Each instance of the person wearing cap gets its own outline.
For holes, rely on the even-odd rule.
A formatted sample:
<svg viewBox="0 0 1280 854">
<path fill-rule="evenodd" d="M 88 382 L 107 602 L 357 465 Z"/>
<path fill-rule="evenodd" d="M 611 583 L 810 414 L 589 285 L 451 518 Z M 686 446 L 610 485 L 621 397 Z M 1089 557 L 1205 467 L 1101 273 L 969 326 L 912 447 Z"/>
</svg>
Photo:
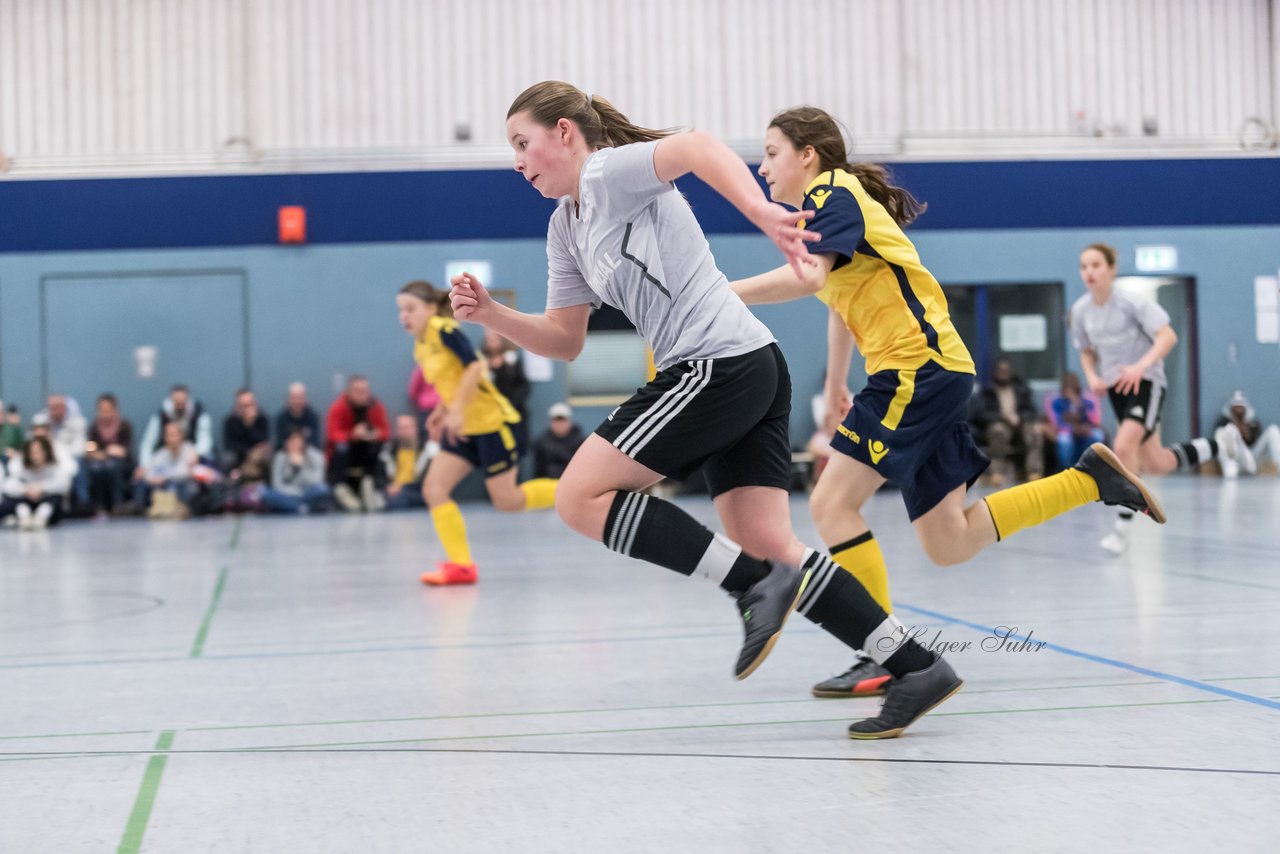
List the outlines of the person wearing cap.
<svg viewBox="0 0 1280 854">
<path fill-rule="evenodd" d="M 572 408 L 566 402 L 557 402 L 548 409 L 549 427 L 537 439 L 534 444 L 534 476 L 538 478 L 560 478 L 574 454 L 585 438 L 579 425 L 572 421 Z"/>
<path fill-rule="evenodd" d="M 1280 427 L 1272 423 L 1264 429 L 1249 400 L 1242 390 L 1237 390 L 1232 393 L 1215 424 L 1215 439 L 1222 450 L 1220 460 L 1223 476 L 1230 479 L 1237 478 L 1242 468 L 1248 474 L 1255 474 L 1258 470 L 1258 460 L 1268 458 L 1273 466 L 1280 462 Z"/>
</svg>

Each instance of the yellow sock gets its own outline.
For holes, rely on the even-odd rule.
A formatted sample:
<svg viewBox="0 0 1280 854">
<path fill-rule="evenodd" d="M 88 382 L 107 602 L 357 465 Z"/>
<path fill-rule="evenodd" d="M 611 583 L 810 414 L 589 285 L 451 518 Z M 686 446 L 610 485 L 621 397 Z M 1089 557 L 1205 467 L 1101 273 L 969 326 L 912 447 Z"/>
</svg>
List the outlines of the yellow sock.
<svg viewBox="0 0 1280 854">
<path fill-rule="evenodd" d="M 892 609 L 887 578 L 887 568 L 880 547 L 870 531 L 845 543 L 834 546 L 831 550 L 834 562 L 852 574 L 865 588 L 886 613 L 892 613 Z"/>
<path fill-rule="evenodd" d="M 473 564 L 468 542 L 465 521 L 456 502 L 451 501 L 431 509 L 430 513 L 438 536 L 443 546 L 449 562 L 460 564 Z"/>
<path fill-rule="evenodd" d="M 1037 525 L 1051 518 L 1083 505 L 1099 500 L 1099 492 L 1096 482 L 1086 474 L 1076 469 L 1068 469 L 1050 477 L 996 492 L 985 499 L 999 539 L 1005 539 L 1020 530 Z"/>
<path fill-rule="evenodd" d="M 546 478 L 538 478 L 523 482 L 519 486 L 525 497 L 525 505 L 524 510 L 528 511 L 546 509 L 554 506 L 555 500 L 555 493 L 558 479 Z"/>
</svg>

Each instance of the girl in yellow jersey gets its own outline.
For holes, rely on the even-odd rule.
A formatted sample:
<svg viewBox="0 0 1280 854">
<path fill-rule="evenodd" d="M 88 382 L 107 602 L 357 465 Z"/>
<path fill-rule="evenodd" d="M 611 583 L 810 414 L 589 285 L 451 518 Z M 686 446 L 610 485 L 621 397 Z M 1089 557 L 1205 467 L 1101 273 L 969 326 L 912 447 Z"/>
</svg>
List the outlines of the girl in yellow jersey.
<svg viewBox="0 0 1280 854">
<path fill-rule="evenodd" d="M 448 292 L 438 291 L 425 280 L 404 284 L 396 298 L 400 323 L 414 338 L 414 356 L 427 382 L 434 384 L 442 400 L 426 421 L 430 438 L 440 442 L 441 449 L 432 462 L 423 483 L 423 496 L 448 559 L 434 571 L 421 575 L 424 584 L 474 584 L 478 576 L 467 539 L 465 522 L 451 492 L 476 467 L 484 471 L 486 489 L 495 506 L 506 513 L 553 507 L 557 480 L 542 477 L 517 485 L 518 462 L 526 447 L 526 431 L 516 410 L 493 385 L 469 340 L 460 332 L 457 322 L 440 311 L 448 302 Z"/>
<path fill-rule="evenodd" d="M 1004 490 L 966 507 L 965 492 L 990 463 L 970 435 L 965 415 L 975 376 L 973 361 L 950 319 L 944 294 L 901 229 L 925 209 L 910 193 L 889 183 L 885 169 L 871 164 L 849 165 L 841 131 L 832 117 L 818 108 L 802 107 L 778 113 L 768 127 L 760 172 L 774 200 L 815 214 L 799 224 L 822 235 L 808 247 L 812 256 L 800 279 L 790 266 L 734 283 L 734 290 L 748 303 L 782 302 L 815 293 L 829 308 L 826 396 L 830 409 L 848 412 L 831 443 L 835 451 L 810 497 L 815 524 L 837 563 L 857 577 L 887 612 L 891 611 L 884 559 L 860 509 L 887 479 L 897 483 L 924 550 L 936 564 L 951 565 L 968 560 L 988 545 L 1083 504 L 1099 500 L 1140 511 L 1163 523 L 1163 512 L 1141 481 L 1101 444 L 1093 445 L 1076 466 L 1052 477 Z M 844 674 L 814 687 L 817 696 L 855 696 L 884 692 L 890 674 L 866 658 Z M 866 359 L 869 381 L 850 403 L 846 386 L 854 343 Z"/>
</svg>

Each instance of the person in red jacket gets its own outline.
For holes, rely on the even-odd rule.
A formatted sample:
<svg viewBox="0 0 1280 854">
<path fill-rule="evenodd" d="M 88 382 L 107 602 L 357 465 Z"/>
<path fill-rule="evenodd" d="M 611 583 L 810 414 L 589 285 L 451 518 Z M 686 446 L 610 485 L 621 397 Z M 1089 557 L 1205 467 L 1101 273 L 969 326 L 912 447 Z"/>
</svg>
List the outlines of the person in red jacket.
<svg viewBox="0 0 1280 854">
<path fill-rule="evenodd" d="M 326 425 L 326 454 L 328 462 L 328 479 L 333 488 L 334 500 L 345 510 L 352 512 L 379 512 L 386 504 L 381 492 L 384 485 L 385 473 L 378 460 L 383 444 L 390 438 L 390 426 L 385 406 L 372 395 L 367 378 L 354 374 L 349 380 L 345 391 L 329 408 Z"/>
</svg>

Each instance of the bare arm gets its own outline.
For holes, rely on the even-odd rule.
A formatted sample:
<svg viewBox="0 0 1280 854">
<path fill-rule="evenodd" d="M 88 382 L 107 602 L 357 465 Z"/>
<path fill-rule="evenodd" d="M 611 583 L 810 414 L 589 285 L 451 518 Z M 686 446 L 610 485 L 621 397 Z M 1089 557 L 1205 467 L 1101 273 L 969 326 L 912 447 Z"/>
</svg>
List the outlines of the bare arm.
<svg viewBox="0 0 1280 854">
<path fill-rule="evenodd" d="M 1158 330 L 1152 345 L 1149 349 L 1137 363 L 1144 371 L 1167 356 L 1176 344 L 1178 339 L 1176 334 L 1170 325 L 1165 325 Z"/>
<path fill-rule="evenodd" d="M 804 259 L 801 263 L 805 278 L 797 278 L 791 266 L 783 266 L 762 274 L 732 282 L 731 287 L 747 305 L 777 303 L 790 301 L 814 294 L 821 290 L 834 263 L 835 255 L 823 254 Z"/>
<path fill-rule="evenodd" d="M 848 386 L 848 374 L 853 352 L 854 342 L 853 336 L 841 316 L 831 309 L 828 313 L 828 354 L 824 394 L 829 412 L 839 412 L 842 417 L 850 405 Z"/>
<path fill-rule="evenodd" d="M 1080 353 L 1082 366 L 1086 381 L 1086 386 L 1094 392 L 1100 394 L 1106 391 L 1107 387 L 1097 372 L 1097 360 L 1095 351 L 1091 348 L 1084 348 Z"/>
<path fill-rule="evenodd" d="M 1134 392 L 1138 389 L 1147 369 L 1166 356 L 1177 342 L 1177 337 L 1171 326 L 1166 324 L 1157 331 L 1151 347 L 1141 358 L 1131 365 L 1125 366 L 1115 384 L 1117 391 L 1126 394 Z"/>
<path fill-rule="evenodd" d="M 484 363 L 478 359 L 466 366 L 458 386 L 454 400 L 449 409 L 461 413 L 465 413 L 466 407 L 475 396 L 479 383 L 484 371 Z"/>
<path fill-rule="evenodd" d="M 542 356 L 563 361 L 573 360 L 582 351 L 592 306 L 586 304 L 547 310 L 541 315 L 523 313 L 507 307 L 493 300 L 478 279 L 467 272 L 452 278 L 451 301 L 455 316 L 459 320 L 480 324 L 504 336 L 521 348 Z"/>
<path fill-rule="evenodd" d="M 746 164 L 720 139 L 701 130 L 667 136 L 659 141 L 654 150 L 654 166 L 659 181 L 668 182 L 692 172 L 728 201 L 777 245 L 798 277 L 802 275 L 800 260 L 808 255 L 804 243 L 820 240 L 820 234 L 797 228 L 797 221 L 813 218 L 813 211 L 794 212 L 768 201 Z"/>
</svg>

